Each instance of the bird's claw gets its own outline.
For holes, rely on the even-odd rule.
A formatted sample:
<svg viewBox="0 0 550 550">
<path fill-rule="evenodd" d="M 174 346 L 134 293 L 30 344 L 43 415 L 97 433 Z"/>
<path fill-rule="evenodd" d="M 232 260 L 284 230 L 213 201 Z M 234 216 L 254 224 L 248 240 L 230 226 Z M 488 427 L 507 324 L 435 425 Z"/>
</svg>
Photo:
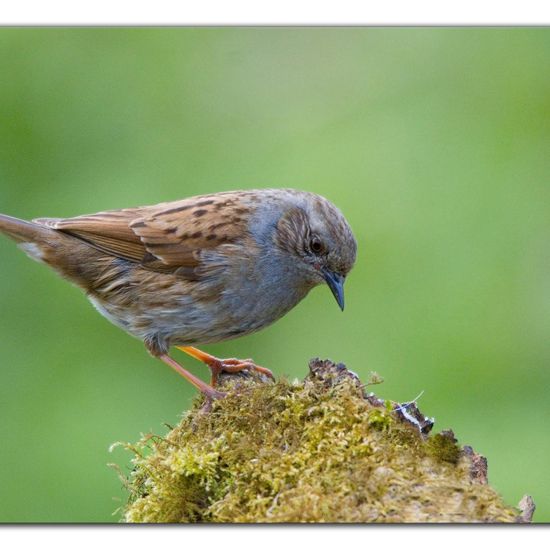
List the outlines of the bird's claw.
<svg viewBox="0 0 550 550">
<path fill-rule="evenodd" d="M 268 377 L 274 380 L 274 375 L 269 369 L 255 364 L 252 359 L 247 359 L 243 360 L 241 359 L 232 358 L 228 359 L 221 359 L 215 364 L 209 365 L 217 381 L 217 377 L 222 373 L 226 373 L 230 374 L 237 373 L 243 370 L 248 370 L 255 371 Z"/>
</svg>

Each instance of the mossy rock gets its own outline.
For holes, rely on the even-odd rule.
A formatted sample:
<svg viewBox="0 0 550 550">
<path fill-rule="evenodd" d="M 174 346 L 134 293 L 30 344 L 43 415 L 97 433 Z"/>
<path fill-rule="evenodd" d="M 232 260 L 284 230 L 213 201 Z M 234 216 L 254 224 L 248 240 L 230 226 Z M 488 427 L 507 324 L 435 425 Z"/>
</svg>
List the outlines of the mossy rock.
<svg viewBox="0 0 550 550">
<path fill-rule="evenodd" d="M 254 375 L 228 376 L 223 381 L 228 396 L 214 402 L 208 409 L 200 399 L 181 422 L 164 437 L 148 435 L 135 445 L 125 445 L 135 453 L 134 468 L 127 481 L 130 497 L 122 518 L 127 522 L 354 522 L 521 522 L 518 510 L 503 503 L 500 497 L 486 482 L 486 461 L 469 448 L 459 449 L 451 431 L 428 436 L 432 424 L 411 404 L 384 403 L 372 395 L 367 395 L 356 376 L 341 365 L 316 360 L 310 364 L 311 373 L 304 382 L 266 382 Z"/>
</svg>

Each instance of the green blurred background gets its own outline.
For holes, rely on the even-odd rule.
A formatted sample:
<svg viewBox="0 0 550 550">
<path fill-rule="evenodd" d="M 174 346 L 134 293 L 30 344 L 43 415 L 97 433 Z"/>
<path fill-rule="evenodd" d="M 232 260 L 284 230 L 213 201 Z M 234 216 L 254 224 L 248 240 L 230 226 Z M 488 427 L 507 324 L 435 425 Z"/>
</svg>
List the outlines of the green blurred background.
<svg viewBox="0 0 550 550">
<path fill-rule="evenodd" d="M 409 401 L 423 391 L 419 404 L 426 414 L 436 416 L 436 430 L 452 427 L 460 440 L 488 457 L 490 482 L 513 505 L 527 492 L 539 506 L 534 519 L 550 522 L 550 348 L 550 201 L 550 29 L 316 28 L 16 29 L 0 29 L 0 211 L 21 217 L 66 216 L 171 200 L 202 193 L 243 188 L 291 186 L 321 193 L 337 204 L 349 219 L 359 243 L 358 262 L 348 281 L 345 314 L 340 313 L 328 289 L 320 287 L 276 325 L 252 336 L 206 348 L 221 356 L 251 356 L 280 375 L 304 377 L 309 357 L 320 356 L 342 361 L 364 378 L 375 369 L 386 381 L 375 389 L 382 397 Z M 150 358 L 141 344 L 101 318 L 78 290 L 0 238 L 0 522 L 111 522 L 120 519 L 114 512 L 126 495 L 109 461 L 128 469 L 130 455 L 120 449 L 108 454 L 111 442 L 137 440 L 142 432 L 164 433 L 189 405 L 196 392 L 163 364 Z M 175 352 L 192 371 L 207 377 L 207 368 Z"/>
</svg>

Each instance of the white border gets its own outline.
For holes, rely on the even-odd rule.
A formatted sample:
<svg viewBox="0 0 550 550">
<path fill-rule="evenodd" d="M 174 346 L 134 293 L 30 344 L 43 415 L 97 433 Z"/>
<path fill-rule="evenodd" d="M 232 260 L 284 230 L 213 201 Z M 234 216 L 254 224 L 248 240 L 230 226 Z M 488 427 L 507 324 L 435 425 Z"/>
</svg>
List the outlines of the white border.
<svg viewBox="0 0 550 550">
<path fill-rule="evenodd" d="M 544 541 L 549 530 L 540 526 L 464 526 L 460 527 L 442 526 L 334 526 L 208 526 L 204 525 L 158 526 L 118 526 L 107 527 L 0 527 L 0 535 L 5 548 L 53 547 L 59 550 L 79 548 L 97 550 L 98 544 L 103 548 L 130 548 L 134 550 L 145 550 L 169 548 L 216 548 L 220 550 L 257 550 L 261 548 L 276 549 L 285 548 L 331 550 L 342 547 L 373 548 L 393 548 L 397 546 L 411 550 L 438 550 L 443 546 L 449 549 L 505 547 L 540 547 L 535 543 Z"/>
<path fill-rule="evenodd" d="M 333 25 L 363 24 L 380 25 L 539 25 L 550 24 L 550 2 L 546 0 L 463 0 L 454 2 L 438 0 L 386 0 L 375 2 L 364 0 L 270 0 L 197 0 L 192 2 L 184 0 L 157 0 L 153 1 L 133 0 L 47 0 L 19 0 L 15 2 L 4 2 L 0 14 L 0 24 L 7 25 L 262 25 L 298 24 Z"/>
</svg>

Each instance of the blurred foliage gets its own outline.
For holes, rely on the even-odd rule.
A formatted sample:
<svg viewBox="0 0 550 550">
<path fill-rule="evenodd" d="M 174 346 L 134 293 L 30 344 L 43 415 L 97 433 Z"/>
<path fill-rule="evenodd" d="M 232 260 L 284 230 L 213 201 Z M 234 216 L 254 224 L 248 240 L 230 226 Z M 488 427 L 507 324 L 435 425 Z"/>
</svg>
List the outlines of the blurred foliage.
<svg viewBox="0 0 550 550">
<path fill-rule="evenodd" d="M 420 405 L 426 414 L 435 416 L 437 430 L 452 427 L 462 440 L 489 458 L 489 481 L 512 505 L 528 492 L 538 505 L 535 521 L 550 521 L 549 452 L 550 323 L 549 190 L 550 158 L 550 29 L 541 28 L 141 28 L 4 28 L 0 32 L 0 211 L 21 217 L 64 216 L 170 200 L 201 193 L 242 188 L 290 186 L 315 191 L 334 201 L 348 217 L 359 243 L 358 262 L 347 283 L 346 312 L 341 314 L 327 288 L 319 288 L 277 324 L 255 335 L 207 348 L 220 356 L 251 356 L 280 375 L 303 378 L 311 356 L 329 357 L 345 363 L 365 380 L 373 369 L 386 380 L 376 393 L 399 402 L 409 400 L 424 390 Z M 99 317 L 81 293 L 44 267 L 29 260 L 6 239 L 0 239 L 0 408 L 1 414 L 0 521 L 118 521 L 112 513 L 127 496 L 107 462 L 128 460 L 123 451 L 107 452 L 112 441 L 138 439 L 140 432 L 158 432 L 190 405 L 194 390 L 161 363 L 150 358 L 140 343 Z M 190 369 L 206 376 L 206 368 L 175 352 Z"/>
</svg>

